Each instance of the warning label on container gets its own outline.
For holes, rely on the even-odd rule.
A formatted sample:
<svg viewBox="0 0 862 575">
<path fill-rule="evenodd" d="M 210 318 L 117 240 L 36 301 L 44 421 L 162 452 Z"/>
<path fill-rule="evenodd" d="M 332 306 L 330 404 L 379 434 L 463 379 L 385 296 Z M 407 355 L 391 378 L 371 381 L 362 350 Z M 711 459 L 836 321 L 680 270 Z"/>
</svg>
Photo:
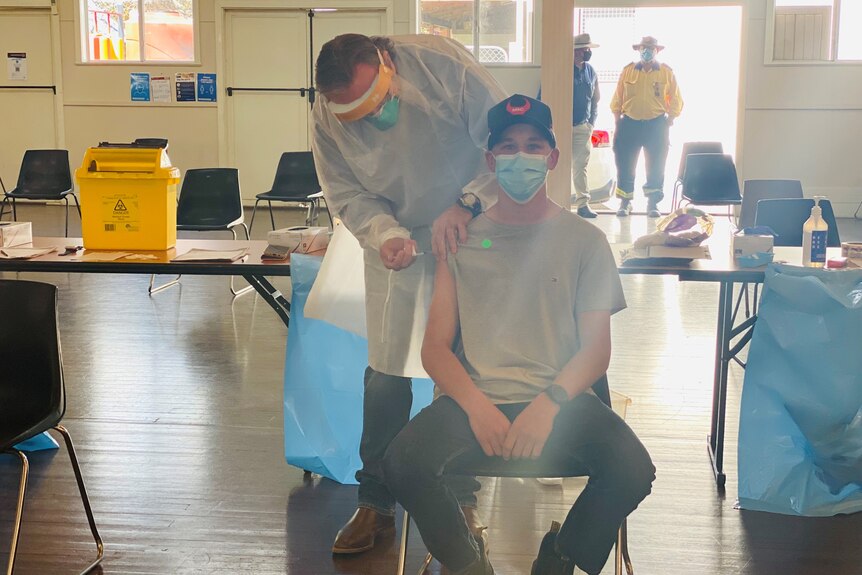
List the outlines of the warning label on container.
<svg viewBox="0 0 862 575">
<path fill-rule="evenodd" d="M 140 232 L 139 198 L 137 193 L 116 193 L 118 194 L 107 195 L 102 197 L 102 218 L 103 228 L 105 232 Z"/>
</svg>

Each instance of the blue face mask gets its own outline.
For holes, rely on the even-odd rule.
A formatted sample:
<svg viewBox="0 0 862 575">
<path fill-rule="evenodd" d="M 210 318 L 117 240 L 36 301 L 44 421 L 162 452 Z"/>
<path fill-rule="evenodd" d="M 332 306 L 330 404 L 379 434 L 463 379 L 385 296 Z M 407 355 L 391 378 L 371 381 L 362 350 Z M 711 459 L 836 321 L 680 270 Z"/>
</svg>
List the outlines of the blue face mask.
<svg viewBox="0 0 862 575">
<path fill-rule="evenodd" d="M 385 131 L 391 128 L 397 123 L 400 107 L 400 100 L 396 97 L 391 97 L 381 108 L 377 114 L 367 116 L 366 118 L 377 130 Z"/>
<path fill-rule="evenodd" d="M 650 62 L 654 59 L 655 55 L 655 50 L 651 48 L 645 48 L 640 51 L 641 57 L 644 62 Z"/>
<path fill-rule="evenodd" d="M 515 202 L 519 204 L 525 204 L 531 200 L 546 181 L 548 171 L 547 156 L 539 154 L 526 154 L 520 152 L 512 155 L 499 155 L 495 157 L 495 171 L 498 182 L 505 193 Z"/>
</svg>

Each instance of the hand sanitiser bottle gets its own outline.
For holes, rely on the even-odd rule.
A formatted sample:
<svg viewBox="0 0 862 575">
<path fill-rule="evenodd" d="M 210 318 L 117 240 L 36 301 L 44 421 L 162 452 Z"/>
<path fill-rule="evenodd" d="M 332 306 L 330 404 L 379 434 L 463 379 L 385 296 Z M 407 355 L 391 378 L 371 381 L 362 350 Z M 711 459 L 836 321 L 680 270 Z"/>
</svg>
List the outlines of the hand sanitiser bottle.
<svg viewBox="0 0 862 575">
<path fill-rule="evenodd" d="M 803 265 L 807 267 L 824 267 L 826 259 L 826 253 L 828 233 L 828 225 L 822 217 L 822 213 L 819 203 L 824 198 L 820 196 L 814 196 L 815 204 L 812 208 L 810 218 L 803 224 Z"/>
</svg>

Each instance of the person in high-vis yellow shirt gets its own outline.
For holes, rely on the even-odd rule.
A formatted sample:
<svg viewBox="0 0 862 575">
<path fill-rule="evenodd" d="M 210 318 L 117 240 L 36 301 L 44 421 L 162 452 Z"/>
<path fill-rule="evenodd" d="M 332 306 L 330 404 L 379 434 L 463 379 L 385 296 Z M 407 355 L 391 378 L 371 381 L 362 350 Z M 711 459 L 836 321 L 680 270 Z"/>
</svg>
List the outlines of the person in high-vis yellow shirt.
<svg viewBox="0 0 862 575">
<path fill-rule="evenodd" d="M 631 46 L 640 53 L 640 61 L 629 64 L 622 70 L 611 104 L 611 110 L 617 122 L 613 146 L 617 171 L 617 181 L 616 196 L 622 199 L 616 215 L 626 217 L 632 210 L 631 201 L 634 195 L 635 172 L 640 151 L 643 147 L 646 164 L 646 182 L 642 189 L 648 200 L 648 217 L 660 217 L 658 206 L 663 197 L 664 173 L 669 144 L 669 128 L 682 111 L 683 102 L 672 68 L 656 61 L 657 54 L 664 48 L 654 37 L 644 36 L 640 43 Z"/>
</svg>

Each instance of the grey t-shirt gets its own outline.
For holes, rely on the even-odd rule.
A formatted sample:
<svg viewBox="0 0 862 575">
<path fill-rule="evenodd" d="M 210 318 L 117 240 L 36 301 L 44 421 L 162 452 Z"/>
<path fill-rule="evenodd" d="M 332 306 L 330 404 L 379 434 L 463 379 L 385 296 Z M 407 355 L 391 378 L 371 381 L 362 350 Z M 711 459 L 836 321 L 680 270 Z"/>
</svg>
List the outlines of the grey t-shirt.
<svg viewBox="0 0 862 575">
<path fill-rule="evenodd" d="M 580 348 L 576 314 L 591 311 L 608 311 L 614 313 L 627 307 L 611 249 L 602 231 L 565 209 L 558 214 L 541 223 L 519 226 L 496 223 L 483 214 L 473 220 L 468 229 L 468 239 L 448 261 L 456 283 L 461 338 L 456 344 L 456 353 L 477 386 L 495 403 L 529 402 L 549 385 Z"/>
</svg>

